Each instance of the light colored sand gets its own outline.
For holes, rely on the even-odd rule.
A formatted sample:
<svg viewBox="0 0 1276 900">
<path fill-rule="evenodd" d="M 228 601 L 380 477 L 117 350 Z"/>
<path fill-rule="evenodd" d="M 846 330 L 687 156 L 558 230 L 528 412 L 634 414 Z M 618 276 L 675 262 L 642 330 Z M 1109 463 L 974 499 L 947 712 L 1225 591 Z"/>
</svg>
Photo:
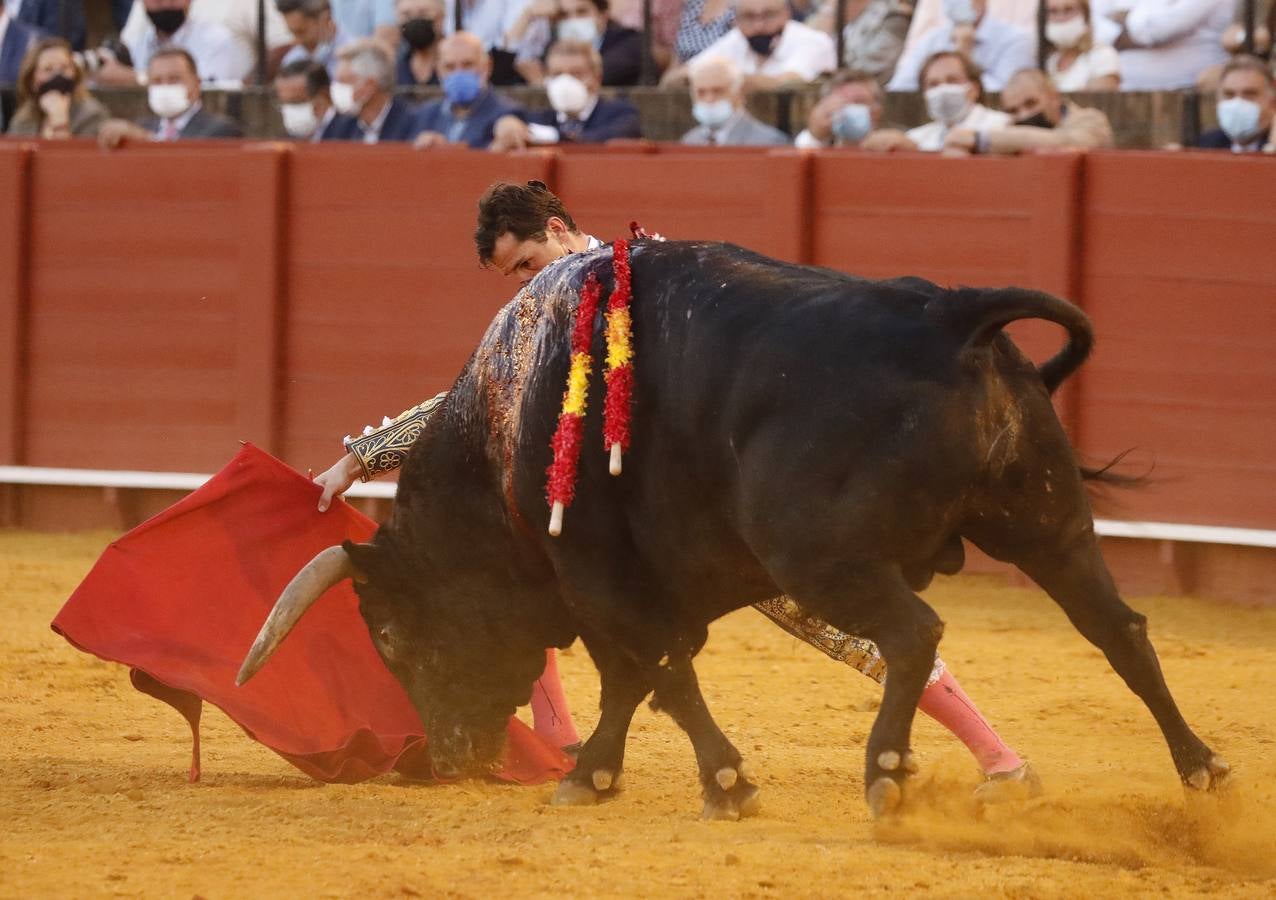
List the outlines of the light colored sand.
<svg viewBox="0 0 1276 900">
<path fill-rule="evenodd" d="M 1025 808 L 976 817 L 967 796 L 976 779 L 969 758 L 941 729 L 920 718 L 913 739 L 923 764 L 912 815 L 889 827 L 873 826 L 860 796 L 863 747 L 879 688 L 779 632 L 757 614 L 742 611 L 717 624 L 699 661 L 700 680 L 720 722 L 760 774 L 764 805 L 761 817 L 741 823 L 701 823 L 690 746 L 667 718 L 641 709 L 631 736 L 623 798 L 595 809 L 552 809 L 544 805 L 552 787 L 523 788 L 484 783 L 422 788 L 391 777 L 357 786 L 319 786 L 249 739 L 215 709 L 205 711 L 204 782 L 186 785 L 187 727 L 172 710 L 130 688 L 125 669 L 81 655 L 48 629 L 48 623 L 108 538 L 0 533 L 0 588 L 6 626 L 0 632 L 0 894 L 7 897 L 156 896 L 174 897 L 347 896 L 847 896 L 859 893 L 967 897 L 1276 895 L 1276 690 L 1276 612 L 1235 609 L 1184 599 L 1141 599 L 1166 675 L 1188 719 L 1237 769 L 1236 789 L 1220 800 L 1186 805 L 1161 738 L 1148 713 L 1043 595 L 964 579 L 939 584 L 926 595 L 950 624 L 942 651 L 969 692 L 1046 779 L 1047 796 Z M 598 685 L 589 659 L 579 648 L 561 661 L 581 726 L 592 725 Z"/>
</svg>

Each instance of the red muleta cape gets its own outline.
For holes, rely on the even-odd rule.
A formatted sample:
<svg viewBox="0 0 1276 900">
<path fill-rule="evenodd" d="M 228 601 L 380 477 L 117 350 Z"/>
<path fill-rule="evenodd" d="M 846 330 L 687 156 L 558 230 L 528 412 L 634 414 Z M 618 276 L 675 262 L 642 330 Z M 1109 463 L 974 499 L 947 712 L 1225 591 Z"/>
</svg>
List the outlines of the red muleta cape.
<svg viewBox="0 0 1276 900">
<path fill-rule="evenodd" d="M 234 686 L 238 668 L 284 586 L 317 552 L 346 540 L 367 541 L 377 526 L 345 503 L 336 503 L 324 514 L 316 510 L 320 487 L 259 449 L 246 444 L 231 462 L 201 488 L 111 544 L 56 617 L 51 627 L 79 649 L 130 667 L 134 686 L 176 707 L 190 722 L 194 740 L 191 781 L 199 779 L 199 717 L 203 699 L 220 708 L 250 735 L 314 778 L 326 782 L 355 783 L 393 770 L 423 780 L 432 778 L 420 717 L 374 650 L 349 581 L 334 587 L 309 611 L 263 669 L 243 687 Z M 564 776 L 573 762 L 516 719 L 510 718 L 506 757 L 495 777 L 528 785 Z"/>
</svg>

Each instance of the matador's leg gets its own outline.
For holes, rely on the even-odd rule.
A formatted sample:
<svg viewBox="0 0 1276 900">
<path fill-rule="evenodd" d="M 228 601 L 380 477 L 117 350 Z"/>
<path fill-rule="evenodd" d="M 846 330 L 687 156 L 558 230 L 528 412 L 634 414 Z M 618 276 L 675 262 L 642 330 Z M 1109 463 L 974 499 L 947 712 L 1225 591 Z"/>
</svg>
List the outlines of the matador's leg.
<svg viewBox="0 0 1276 900">
<path fill-rule="evenodd" d="M 952 732 L 973 754 L 985 776 L 993 777 L 1018 772 L 1035 778 L 1026 769 L 1023 761 L 1000 737 L 961 688 L 938 654 L 918 708 Z M 815 647 L 833 659 L 847 664 L 881 684 L 887 675 L 885 661 L 873 642 L 841 631 L 808 613 L 790 597 L 780 596 L 755 604 L 757 609 L 786 631 Z"/>
<path fill-rule="evenodd" d="M 347 451 L 355 456 L 362 470 L 361 481 L 366 481 L 399 468 L 428 420 L 447 398 L 445 392 L 440 394 L 402 413 L 393 419 L 386 418 L 380 427 L 367 427 L 359 437 L 347 437 L 344 442 Z M 580 743 L 559 677 L 556 662 L 556 651 L 551 648 L 546 650 L 546 666 L 542 675 L 534 685 L 531 701 L 534 730 L 558 747 L 569 748 Z"/>
</svg>

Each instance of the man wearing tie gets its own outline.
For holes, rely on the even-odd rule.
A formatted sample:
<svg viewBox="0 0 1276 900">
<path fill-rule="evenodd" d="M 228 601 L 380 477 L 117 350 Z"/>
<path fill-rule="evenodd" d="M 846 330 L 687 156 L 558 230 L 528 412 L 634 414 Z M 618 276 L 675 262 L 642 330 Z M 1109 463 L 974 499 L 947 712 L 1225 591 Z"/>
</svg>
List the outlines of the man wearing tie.
<svg viewBox="0 0 1276 900">
<path fill-rule="evenodd" d="M 638 109 L 628 102 L 620 99 L 609 100 L 599 97 L 603 67 L 601 55 L 592 45 L 580 41 L 562 40 L 551 46 L 547 55 L 545 89 L 552 108 L 504 117 L 496 124 L 494 150 L 522 149 L 528 146 L 564 143 L 599 143 L 620 138 L 638 139 L 642 136 Z"/>
<path fill-rule="evenodd" d="M 154 115 L 140 119 L 136 124 L 116 118 L 104 123 L 99 133 L 99 143 L 108 149 L 117 147 L 124 139 L 162 141 L 243 137 L 238 123 L 203 108 L 199 75 L 193 57 L 186 51 L 179 48 L 167 48 L 157 52 L 151 57 L 148 67 L 148 104 Z"/>
</svg>

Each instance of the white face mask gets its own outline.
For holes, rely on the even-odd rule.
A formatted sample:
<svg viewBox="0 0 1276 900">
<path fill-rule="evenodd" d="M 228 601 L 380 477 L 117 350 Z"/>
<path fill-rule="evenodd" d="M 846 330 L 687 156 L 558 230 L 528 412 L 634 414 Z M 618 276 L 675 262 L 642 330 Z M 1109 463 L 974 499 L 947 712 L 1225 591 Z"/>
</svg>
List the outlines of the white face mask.
<svg viewBox="0 0 1276 900">
<path fill-rule="evenodd" d="M 179 84 L 158 84 L 148 86 L 147 98 L 150 108 L 159 118 L 170 119 L 178 117 L 190 107 L 191 103 L 186 86 Z"/>
<path fill-rule="evenodd" d="M 925 91 L 925 99 L 928 112 L 933 120 L 947 126 L 951 126 L 963 120 L 972 105 L 968 95 L 968 85 L 942 84 Z"/>
<path fill-rule="evenodd" d="M 287 133 L 293 138 L 305 138 L 312 135 L 317 125 L 318 120 L 312 104 L 309 102 L 281 104 L 280 108 L 284 126 Z"/>
<path fill-rule="evenodd" d="M 944 0 L 943 5 L 945 16 L 954 24 L 972 24 L 979 18 L 972 0 Z"/>
<path fill-rule="evenodd" d="M 337 112 L 344 115 L 357 115 L 362 109 L 362 104 L 355 100 L 354 95 L 355 91 L 354 86 L 348 83 L 333 81 L 330 86 L 330 95 Z"/>
<path fill-rule="evenodd" d="M 1045 36 L 1048 42 L 1058 48 L 1067 49 L 1077 46 L 1085 36 L 1089 34 L 1090 29 L 1083 16 L 1079 15 L 1061 22 L 1047 22 L 1045 28 Z"/>
<path fill-rule="evenodd" d="M 561 74 L 545 80 L 545 87 L 549 102 L 555 111 L 568 115 L 578 115 L 589 102 L 590 92 L 587 86 L 573 75 Z"/>
<path fill-rule="evenodd" d="M 573 40 L 592 44 L 598 39 L 598 29 L 596 20 L 589 16 L 564 19 L 557 24 L 557 35 L 560 40 Z"/>
<path fill-rule="evenodd" d="M 1244 139 L 1254 137 L 1261 129 L 1260 123 L 1262 111 L 1258 104 L 1241 97 L 1234 97 L 1217 103 L 1216 112 L 1220 127 L 1232 142 L 1241 143 Z"/>
<path fill-rule="evenodd" d="M 720 128 L 731 118 L 735 111 L 735 107 L 729 99 L 723 99 L 710 102 L 698 101 L 693 103 L 692 112 L 693 116 L 699 124 L 712 130 Z"/>
</svg>

